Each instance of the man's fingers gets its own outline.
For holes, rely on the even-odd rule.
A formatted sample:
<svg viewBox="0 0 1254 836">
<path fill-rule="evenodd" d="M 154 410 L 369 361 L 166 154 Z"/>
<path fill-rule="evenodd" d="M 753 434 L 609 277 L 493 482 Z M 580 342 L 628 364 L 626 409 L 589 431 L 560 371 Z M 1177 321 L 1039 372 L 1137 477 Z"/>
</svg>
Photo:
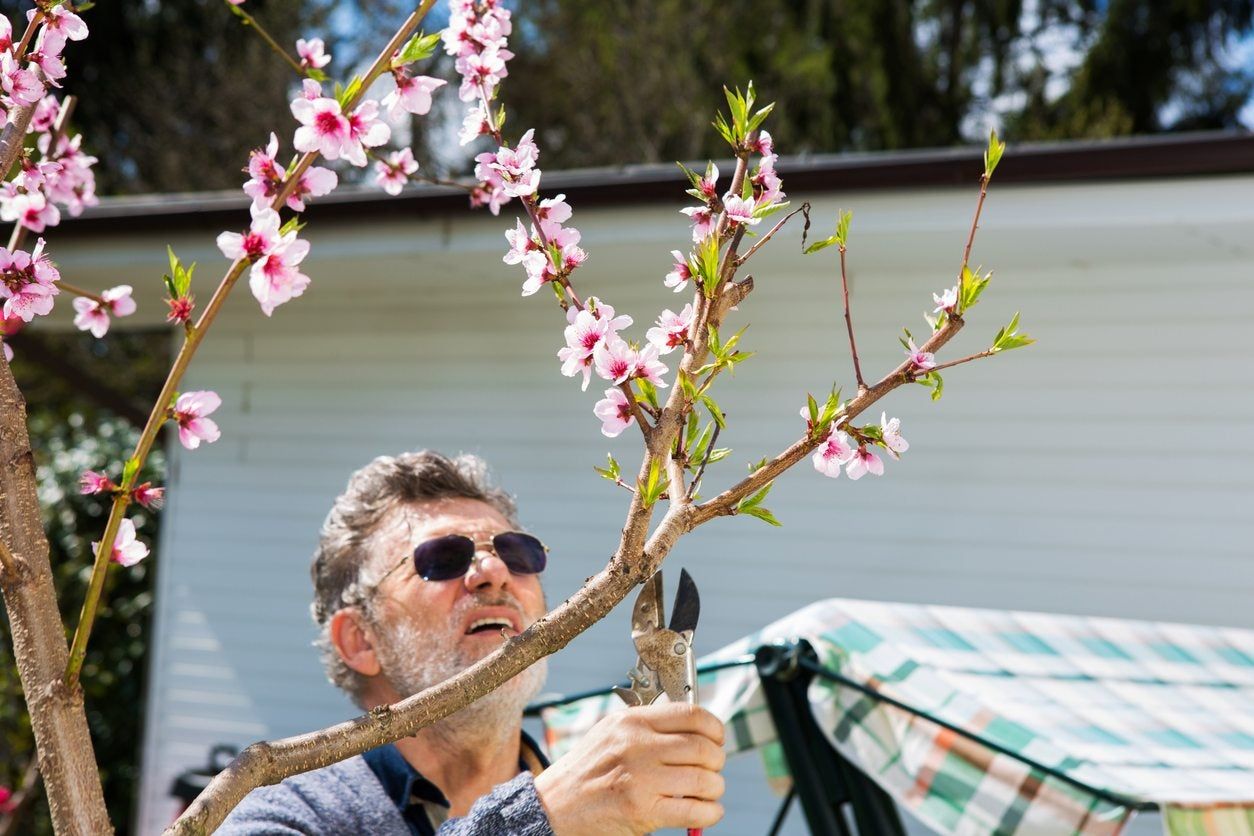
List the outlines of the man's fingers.
<svg viewBox="0 0 1254 836">
<path fill-rule="evenodd" d="M 655 809 L 656 815 L 655 830 L 665 827 L 684 828 L 711 828 L 723 818 L 724 812 L 722 805 L 717 802 L 691 798 L 665 798 L 660 800 Z"/>
<path fill-rule="evenodd" d="M 654 730 L 665 733 L 696 733 L 704 736 L 721 746 L 724 741 L 724 727 L 722 721 L 707 710 L 696 706 L 679 703 L 657 704 L 634 710 L 647 713 L 647 717 Z"/>
<path fill-rule="evenodd" d="M 715 771 L 721 770 L 725 764 L 726 756 L 725 750 L 706 736 L 691 733 L 665 734 L 657 746 L 657 757 L 664 765 L 685 766 L 696 766 Z"/>
<path fill-rule="evenodd" d="M 697 767 L 661 767 L 655 774 L 656 783 L 651 785 L 660 788 L 661 794 L 667 797 L 685 797 L 708 801 L 716 801 L 721 798 L 725 790 L 725 781 L 722 775 L 717 772 Z"/>
</svg>

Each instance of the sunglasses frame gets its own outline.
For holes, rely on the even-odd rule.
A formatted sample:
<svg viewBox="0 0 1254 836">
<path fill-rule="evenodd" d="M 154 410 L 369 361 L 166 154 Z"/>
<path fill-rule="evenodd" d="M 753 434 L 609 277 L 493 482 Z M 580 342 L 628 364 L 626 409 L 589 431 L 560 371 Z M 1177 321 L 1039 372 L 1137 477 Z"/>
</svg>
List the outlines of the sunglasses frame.
<svg viewBox="0 0 1254 836">
<path fill-rule="evenodd" d="M 523 535 L 534 540 L 541 548 L 547 559 L 550 548 L 532 534 L 523 531 L 511 530 L 493 534 L 487 541 L 488 548 L 481 549 L 482 542 L 468 535 L 453 533 L 427 539 L 416 545 L 409 555 L 403 558 L 386 572 L 375 585 L 376 589 L 388 577 L 407 563 L 414 566 L 415 574 L 425 582 L 441 582 L 445 580 L 456 580 L 462 578 L 479 559 L 480 551 L 490 551 L 492 555 L 504 561 L 497 552 L 495 540 L 499 536 L 512 534 Z M 418 573 L 416 562 L 418 548 L 428 542 L 450 536 L 462 537 L 472 542 L 473 551 L 465 569 L 461 574 L 447 579 L 427 579 Z M 510 575 L 538 575 L 543 571 L 531 573 L 517 573 L 510 569 Z"/>
</svg>

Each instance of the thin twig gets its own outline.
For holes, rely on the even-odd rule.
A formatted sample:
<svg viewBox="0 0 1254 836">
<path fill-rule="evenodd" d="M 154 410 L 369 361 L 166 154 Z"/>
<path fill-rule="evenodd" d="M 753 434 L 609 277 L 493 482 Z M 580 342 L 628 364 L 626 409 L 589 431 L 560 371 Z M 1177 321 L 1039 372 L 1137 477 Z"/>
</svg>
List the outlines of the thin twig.
<svg viewBox="0 0 1254 836">
<path fill-rule="evenodd" d="M 27 48 L 35 32 L 45 15 L 41 9 L 36 8 L 35 13 L 30 20 L 26 29 L 14 53 L 14 64 L 19 63 L 25 54 Z"/>
<path fill-rule="evenodd" d="M 624 394 L 627 398 L 633 414 L 639 424 L 647 443 L 653 429 L 653 426 L 648 423 L 641 407 L 640 402 L 636 399 L 635 394 L 630 381 L 625 381 L 617 386 Z"/>
<path fill-rule="evenodd" d="M 994 355 L 996 353 L 992 348 L 987 350 L 959 359 L 940 364 L 926 370 L 927 373 L 935 372 L 962 364 Z"/>
<path fill-rule="evenodd" d="M 982 174 L 980 180 L 980 191 L 968 236 L 964 248 L 962 264 L 959 271 L 958 280 L 961 285 L 963 272 L 967 268 L 983 204 L 986 198 L 989 181 L 987 174 Z"/>
<path fill-rule="evenodd" d="M 846 267 L 846 248 L 845 244 L 839 244 L 839 253 L 844 309 L 844 317 L 846 322 L 857 383 L 860 392 L 867 388 L 861 371 L 859 355 L 857 349 L 851 317 L 851 310 Z"/>
<path fill-rule="evenodd" d="M 274 51 L 278 54 L 303 78 L 308 76 L 306 69 L 289 54 L 268 32 L 264 27 L 259 24 L 255 18 L 241 7 L 230 2 L 230 0 L 225 0 L 230 6 L 231 11 L 243 20 L 244 25 L 252 27 Z"/>
<path fill-rule="evenodd" d="M 102 306 L 106 304 L 102 296 L 78 287 L 67 283 L 58 279 L 55 283 L 59 288 L 73 295 L 91 299 L 95 301 Z"/>
<path fill-rule="evenodd" d="M 804 202 L 801 207 L 787 215 L 770 230 L 756 241 L 753 246 L 735 261 L 735 265 L 738 269 L 745 263 L 763 246 L 793 217 L 799 213 L 804 213 L 809 218 L 810 203 Z"/>
<path fill-rule="evenodd" d="M 687 498 L 690 502 L 695 495 L 718 438 L 721 428 L 717 421 L 715 423 L 713 432 L 706 449 L 706 453 L 703 460 L 695 474 L 687 494 Z"/>
</svg>

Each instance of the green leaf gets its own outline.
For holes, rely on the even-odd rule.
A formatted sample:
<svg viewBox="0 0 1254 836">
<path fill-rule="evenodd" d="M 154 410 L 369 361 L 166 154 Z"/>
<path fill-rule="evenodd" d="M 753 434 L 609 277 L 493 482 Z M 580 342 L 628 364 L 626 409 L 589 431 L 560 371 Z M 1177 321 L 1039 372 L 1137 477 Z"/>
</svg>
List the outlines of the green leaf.
<svg viewBox="0 0 1254 836">
<path fill-rule="evenodd" d="M 984 163 L 985 167 L 984 176 L 986 180 L 991 177 L 1001 158 L 1005 149 L 1005 141 L 999 141 L 997 133 L 994 128 L 990 133 L 987 147 L 984 154 Z"/>
<path fill-rule="evenodd" d="M 766 218 L 783 210 L 790 206 L 791 201 L 785 201 L 781 202 L 776 202 L 756 207 L 753 212 L 753 217 L 759 219 Z"/>
<path fill-rule="evenodd" d="M 747 126 L 748 133 L 751 133 L 760 127 L 773 110 L 775 103 L 771 103 L 756 112 L 749 120 Z"/>
<path fill-rule="evenodd" d="M 732 448 L 714 448 L 710 453 L 707 462 L 710 463 L 715 463 L 724 459 L 732 453 Z"/>
<path fill-rule="evenodd" d="M 318 68 L 310 67 L 305 70 L 305 72 L 307 77 L 320 83 L 324 83 L 331 78 L 322 70 Z"/>
<path fill-rule="evenodd" d="M 838 237 L 834 235 L 813 243 L 806 247 L 803 254 L 811 254 L 820 251 L 828 247 L 838 243 Z"/>
<path fill-rule="evenodd" d="M 690 271 L 700 278 L 702 288 L 707 297 L 712 298 L 715 289 L 719 280 L 719 263 L 720 249 L 718 236 L 710 234 L 699 246 L 697 250 L 693 255 L 694 261 L 690 262 Z"/>
<path fill-rule="evenodd" d="M 435 53 L 438 44 L 440 40 L 440 33 L 429 35 L 419 32 L 410 39 L 400 51 L 399 55 L 393 59 L 392 66 L 397 67 L 404 66 L 428 58 Z"/>
<path fill-rule="evenodd" d="M 848 234 L 853 214 L 851 210 L 839 210 L 838 217 L 837 227 L 835 236 L 839 245 L 843 248 L 847 247 Z"/>
<path fill-rule="evenodd" d="M 711 440 L 714 423 L 709 421 L 697 439 L 695 444 L 690 445 L 689 450 L 689 460 L 690 464 L 698 466 L 705 460 L 706 450 Z"/>
<path fill-rule="evenodd" d="M 668 485 L 668 480 L 663 471 L 662 458 L 654 458 L 651 462 L 647 479 L 638 482 L 638 492 L 645 507 L 651 507 L 665 491 Z"/>
<path fill-rule="evenodd" d="M 714 324 L 710 323 L 707 327 L 708 342 L 710 353 L 714 355 L 716 359 L 722 361 L 723 352 L 718 329 Z"/>
<path fill-rule="evenodd" d="M 819 418 L 819 409 L 818 404 L 812 395 L 807 394 L 807 407 L 809 415 L 809 421 L 812 426 L 817 425 Z"/>
<path fill-rule="evenodd" d="M 736 147 L 737 143 L 732 130 L 720 112 L 712 124 L 721 137 L 731 146 Z"/>
<path fill-rule="evenodd" d="M 236 16 L 242 20 L 245 25 L 251 25 L 251 20 L 250 15 L 241 8 L 229 2 L 227 4 L 228 9 Z"/>
<path fill-rule="evenodd" d="M 606 468 L 594 467 L 594 470 L 604 478 L 611 481 L 617 482 L 621 477 L 621 470 L 619 464 L 611 454 L 607 454 L 608 464 Z"/>
<path fill-rule="evenodd" d="M 341 90 L 337 82 L 336 89 L 336 99 L 342 108 L 347 109 L 350 102 L 360 91 L 363 81 L 362 76 L 354 76 L 346 87 Z"/>
<path fill-rule="evenodd" d="M 772 512 L 765 508 L 759 507 L 754 507 L 745 510 L 743 513 L 761 520 L 775 527 L 782 527 L 782 523 L 774 516 Z"/>
<path fill-rule="evenodd" d="M 676 161 L 676 163 L 688 178 L 694 190 L 698 188 L 702 177 L 697 172 L 689 168 L 681 162 Z"/>
<path fill-rule="evenodd" d="M 771 480 L 762 488 L 754 494 L 741 500 L 737 506 L 737 510 L 740 511 L 759 505 L 769 493 L 773 485 L 774 480 Z"/>
<path fill-rule="evenodd" d="M 681 369 L 678 373 L 677 377 L 681 391 L 685 399 L 690 402 L 696 402 L 698 395 L 695 384 L 689 374 L 685 371 Z"/>
<path fill-rule="evenodd" d="M 177 277 L 180 270 L 180 261 L 170 245 L 167 245 L 167 250 L 170 274 L 172 276 Z"/>
<path fill-rule="evenodd" d="M 720 429 L 726 429 L 725 417 L 718 405 L 709 394 L 702 394 L 700 398 L 702 402 L 710 412 L 711 416 Z"/>
<path fill-rule="evenodd" d="M 128 487 L 132 485 L 134 478 L 138 472 L 140 465 L 139 459 L 132 457 L 127 459 L 124 465 L 122 477 L 122 484 Z"/>
<path fill-rule="evenodd" d="M 684 437 L 685 448 L 689 451 L 690 458 L 694 442 L 698 433 L 700 422 L 695 409 L 688 413 Z"/>
<path fill-rule="evenodd" d="M 1024 334 L 1018 334 L 1019 315 L 1017 311 L 1009 324 L 1005 327 L 999 330 L 993 341 L 991 350 L 995 353 L 1032 344 L 1035 340 Z"/>
<path fill-rule="evenodd" d="M 171 299 L 178 298 L 179 295 L 174 282 L 168 274 L 163 274 L 162 278 L 168 294 Z"/>
<path fill-rule="evenodd" d="M 654 384 L 643 378 L 637 378 L 636 382 L 646 402 L 654 408 L 659 408 L 657 394 L 657 390 Z"/>
<path fill-rule="evenodd" d="M 978 270 L 973 273 L 968 266 L 964 265 L 960 279 L 957 310 L 961 313 L 965 312 L 976 305 L 991 279 L 992 272 L 980 277 Z"/>
<path fill-rule="evenodd" d="M 748 469 L 750 474 L 754 473 L 766 466 L 768 460 L 767 457 L 763 457 L 756 462 L 752 462 L 748 464 Z"/>
<path fill-rule="evenodd" d="M 291 232 L 299 232 L 307 225 L 301 222 L 299 215 L 291 217 L 281 228 L 279 232 L 281 237 Z"/>
<path fill-rule="evenodd" d="M 943 379 L 939 373 L 933 371 L 925 374 L 916 379 L 915 383 L 931 388 L 931 400 L 936 401 L 942 397 L 943 391 Z"/>
</svg>

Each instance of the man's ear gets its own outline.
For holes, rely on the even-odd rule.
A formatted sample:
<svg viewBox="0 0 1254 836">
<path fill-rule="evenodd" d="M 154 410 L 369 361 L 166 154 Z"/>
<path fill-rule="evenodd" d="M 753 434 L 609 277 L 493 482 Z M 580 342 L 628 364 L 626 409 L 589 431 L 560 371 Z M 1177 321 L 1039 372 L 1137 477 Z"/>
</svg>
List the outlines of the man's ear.
<svg viewBox="0 0 1254 836">
<path fill-rule="evenodd" d="M 330 638 L 340 656 L 349 667 L 362 675 L 370 677 L 378 675 L 382 670 L 374 649 L 375 637 L 358 610 L 350 607 L 339 610 L 330 617 Z"/>
</svg>

